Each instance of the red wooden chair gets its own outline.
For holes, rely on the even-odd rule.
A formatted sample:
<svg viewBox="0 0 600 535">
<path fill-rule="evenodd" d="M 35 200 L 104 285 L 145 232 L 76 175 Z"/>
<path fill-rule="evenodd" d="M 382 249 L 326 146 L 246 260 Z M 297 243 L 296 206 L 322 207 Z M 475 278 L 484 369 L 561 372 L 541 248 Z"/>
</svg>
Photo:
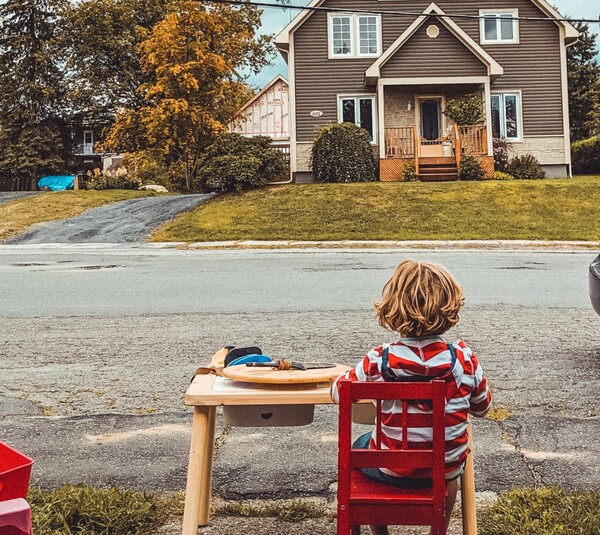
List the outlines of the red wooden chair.
<svg viewBox="0 0 600 535">
<path fill-rule="evenodd" d="M 339 380 L 339 435 L 337 535 L 349 535 L 355 526 L 368 525 L 431 525 L 436 535 L 446 535 L 444 515 L 446 490 L 445 475 L 445 385 L 443 381 L 435 381 L 428 383 L 354 382 L 347 380 Z M 366 399 L 377 401 L 377 440 L 376 449 L 352 449 L 352 403 Z M 431 470 L 433 485 L 428 489 L 406 489 L 380 483 L 366 477 L 358 468 L 422 468 Z M 433 449 L 409 449 L 406 432 L 411 419 L 407 409 L 410 400 L 430 401 L 433 406 L 431 425 L 433 429 Z M 402 424 L 402 449 L 394 450 L 381 449 L 381 400 L 401 400 L 403 409 Z"/>
</svg>

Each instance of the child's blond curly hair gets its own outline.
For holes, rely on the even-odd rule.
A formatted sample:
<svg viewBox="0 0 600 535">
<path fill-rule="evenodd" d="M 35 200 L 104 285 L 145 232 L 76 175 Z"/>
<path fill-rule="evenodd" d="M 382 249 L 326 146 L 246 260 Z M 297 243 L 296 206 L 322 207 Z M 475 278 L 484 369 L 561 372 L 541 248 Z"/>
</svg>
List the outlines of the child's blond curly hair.
<svg viewBox="0 0 600 535">
<path fill-rule="evenodd" d="M 451 274 L 444 268 L 436 264 L 416 262 L 412 260 L 405 260 L 399 264 L 394 274 L 384 287 L 382 293 L 382 301 L 374 304 L 380 325 L 407 337 L 419 337 L 442 334 L 459 321 L 459 312 L 464 303 L 463 289 Z"/>
</svg>

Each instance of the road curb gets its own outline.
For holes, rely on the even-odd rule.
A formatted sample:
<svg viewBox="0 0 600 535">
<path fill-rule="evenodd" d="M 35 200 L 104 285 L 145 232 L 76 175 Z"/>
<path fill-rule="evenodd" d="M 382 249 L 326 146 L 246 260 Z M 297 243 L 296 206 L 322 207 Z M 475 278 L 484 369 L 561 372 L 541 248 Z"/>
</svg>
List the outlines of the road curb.
<svg viewBox="0 0 600 535">
<path fill-rule="evenodd" d="M 600 241 L 547 241 L 525 240 L 452 240 L 436 241 L 422 240 L 400 241 L 366 240 L 312 241 L 278 240 L 270 241 L 248 240 L 233 240 L 227 241 L 184 243 L 179 242 L 173 243 L 165 242 L 152 245 L 183 249 L 268 249 L 293 248 L 302 249 L 311 248 L 334 249 L 344 248 L 359 249 L 428 249 L 453 250 L 457 249 L 478 250 L 537 250 L 560 251 L 595 251 L 600 250 Z"/>
</svg>

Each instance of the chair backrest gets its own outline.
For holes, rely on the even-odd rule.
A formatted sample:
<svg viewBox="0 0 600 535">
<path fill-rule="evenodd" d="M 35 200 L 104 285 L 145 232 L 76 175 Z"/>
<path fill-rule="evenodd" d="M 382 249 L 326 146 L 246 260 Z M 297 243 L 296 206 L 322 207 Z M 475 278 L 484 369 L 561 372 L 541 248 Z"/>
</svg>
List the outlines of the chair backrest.
<svg viewBox="0 0 600 535">
<path fill-rule="evenodd" d="M 339 487 L 349 488 L 351 470 L 356 468 L 419 469 L 430 470 L 433 482 L 434 501 L 443 503 L 445 490 L 445 382 L 438 380 L 414 383 L 402 382 L 353 382 L 342 378 L 338 384 L 339 398 Z M 376 443 L 374 449 L 352 449 L 352 404 L 360 400 L 373 400 L 376 404 Z M 398 449 L 383 449 L 381 444 L 382 430 L 382 402 L 390 400 L 401 404 L 402 412 L 397 419 L 401 436 L 401 442 Z M 432 428 L 433 438 L 431 443 L 420 444 L 418 449 L 409 440 L 409 429 L 424 426 Z M 409 411 L 409 407 L 416 403 L 423 407 L 432 407 L 432 411 L 420 410 L 416 416 Z M 416 418 L 419 425 L 415 425 Z"/>
</svg>

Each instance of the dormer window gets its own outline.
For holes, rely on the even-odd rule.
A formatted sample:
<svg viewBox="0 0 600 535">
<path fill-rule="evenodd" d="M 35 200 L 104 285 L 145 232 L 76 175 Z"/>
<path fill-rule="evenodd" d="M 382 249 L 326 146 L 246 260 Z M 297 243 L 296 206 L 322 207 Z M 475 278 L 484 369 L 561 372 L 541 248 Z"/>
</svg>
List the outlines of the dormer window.
<svg viewBox="0 0 600 535">
<path fill-rule="evenodd" d="M 329 53 L 329 58 L 377 57 L 381 55 L 381 20 L 380 15 L 330 14 L 328 19 Z"/>
<path fill-rule="evenodd" d="M 515 44 L 519 42 L 519 38 L 518 15 L 518 10 L 480 10 L 480 40 L 481 44 Z"/>
</svg>

